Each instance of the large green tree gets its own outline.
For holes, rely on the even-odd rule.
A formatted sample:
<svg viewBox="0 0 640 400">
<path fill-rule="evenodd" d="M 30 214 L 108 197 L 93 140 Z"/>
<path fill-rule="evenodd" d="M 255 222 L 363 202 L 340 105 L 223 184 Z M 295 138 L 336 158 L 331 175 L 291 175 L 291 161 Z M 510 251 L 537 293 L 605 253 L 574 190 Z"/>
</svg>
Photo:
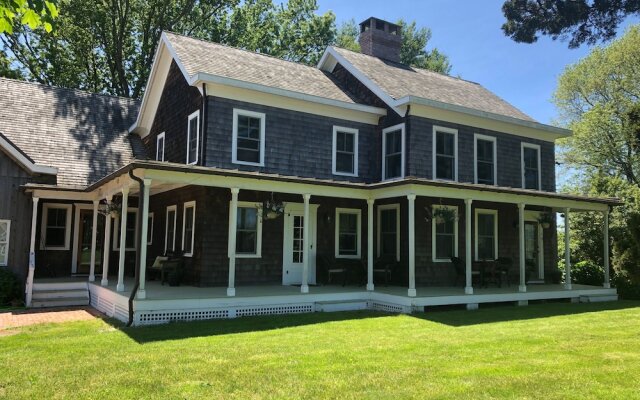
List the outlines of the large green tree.
<svg viewBox="0 0 640 400">
<path fill-rule="evenodd" d="M 58 16 L 57 0 L 0 0 L 0 34 L 7 32 L 12 33 L 14 24 L 22 24 L 27 25 L 32 29 L 41 27 L 50 33 L 54 19 Z"/>
<path fill-rule="evenodd" d="M 600 41 L 607 41 L 614 38 L 619 25 L 626 16 L 640 14 L 640 0 L 506 0 L 502 7 L 503 13 L 507 20 L 502 27 L 505 34 L 517 42 L 532 43 L 538 40 L 539 35 L 549 36 L 555 40 L 569 38 L 569 48 L 575 48 L 584 43 L 592 45 Z"/>
<path fill-rule="evenodd" d="M 432 36 L 431 30 L 426 27 L 418 28 L 415 21 L 408 23 L 400 18 L 395 24 L 402 26 L 402 35 L 401 62 L 405 64 L 445 74 L 449 74 L 452 67 L 447 55 L 441 52 L 436 47 L 428 51 L 427 46 Z M 361 51 L 358 42 L 359 29 L 354 20 L 348 20 L 341 25 L 337 32 L 335 44 L 340 47 L 355 51 Z"/>
<path fill-rule="evenodd" d="M 324 47 L 335 39 L 334 14 L 316 15 L 317 5 L 316 0 L 293 0 L 277 5 L 270 0 L 107 0 L 95 2 L 88 0 L 62 0 L 55 30 L 51 36 L 43 29 L 14 24 L 13 33 L 1 36 L 1 48 L 19 69 L 19 73 L 28 79 L 51 85 L 71 87 L 129 97 L 140 97 L 143 93 L 161 31 L 166 30 L 240 47 L 299 62 L 313 63 L 318 60 Z"/>
</svg>

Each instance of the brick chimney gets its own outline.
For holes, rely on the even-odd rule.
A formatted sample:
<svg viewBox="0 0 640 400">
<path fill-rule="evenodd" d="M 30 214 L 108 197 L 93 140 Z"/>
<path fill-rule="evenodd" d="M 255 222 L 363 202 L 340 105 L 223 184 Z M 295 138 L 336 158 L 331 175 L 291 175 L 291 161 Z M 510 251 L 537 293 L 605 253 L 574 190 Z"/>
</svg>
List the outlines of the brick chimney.
<svg viewBox="0 0 640 400">
<path fill-rule="evenodd" d="M 361 48 L 361 52 L 368 55 L 396 62 L 400 62 L 400 50 L 402 42 L 401 33 L 401 26 L 377 18 L 371 17 L 360 23 L 360 28 L 359 43 Z"/>
</svg>

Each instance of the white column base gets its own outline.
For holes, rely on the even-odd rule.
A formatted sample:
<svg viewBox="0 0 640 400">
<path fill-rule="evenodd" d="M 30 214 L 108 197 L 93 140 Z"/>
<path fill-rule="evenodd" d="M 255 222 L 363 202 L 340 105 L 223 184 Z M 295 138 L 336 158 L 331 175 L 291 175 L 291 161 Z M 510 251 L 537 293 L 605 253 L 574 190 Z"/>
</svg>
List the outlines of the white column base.
<svg viewBox="0 0 640 400">
<path fill-rule="evenodd" d="M 89 278 L 89 282 L 94 282 L 95 280 L 95 275 L 90 275 Z"/>
<path fill-rule="evenodd" d="M 517 305 L 520 306 L 528 306 L 528 300 L 519 300 L 518 302 L 517 300 Z"/>
<path fill-rule="evenodd" d="M 572 290 L 572 284 L 570 283 L 565 283 L 564 287 L 565 287 L 566 290 Z"/>
<path fill-rule="evenodd" d="M 527 288 L 526 285 L 519 285 L 519 292 L 527 292 Z"/>
<path fill-rule="evenodd" d="M 366 290 L 369 291 L 374 291 L 374 285 L 373 283 L 369 284 L 369 282 L 366 287 Z"/>
<path fill-rule="evenodd" d="M 146 297 L 146 290 L 142 289 L 140 289 L 137 291 L 137 295 L 136 295 L 138 299 L 145 299 Z"/>
<path fill-rule="evenodd" d="M 610 283 L 604 283 L 603 286 L 603 288 L 607 288 L 607 289 L 611 288 L 611 287 Z"/>
<path fill-rule="evenodd" d="M 235 288 L 230 287 L 228 288 L 227 289 L 227 296 L 228 296 L 232 297 L 236 295 L 236 291 Z"/>
<path fill-rule="evenodd" d="M 101 282 L 101 286 L 107 286 L 108 284 L 108 279 L 102 279 Z"/>
<path fill-rule="evenodd" d="M 472 286 L 469 286 L 465 287 L 465 294 L 472 295 L 474 291 L 473 292 L 473 288 Z"/>
<path fill-rule="evenodd" d="M 307 285 L 301 285 L 301 293 L 309 293 L 309 286 Z"/>
<path fill-rule="evenodd" d="M 408 296 L 411 297 L 416 297 L 417 293 L 416 289 L 415 288 L 413 289 L 409 288 L 411 289 L 408 289 Z"/>
<path fill-rule="evenodd" d="M 479 306 L 479 304 L 477 303 L 468 303 L 470 304 L 466 304 L 466 309 L 469 310 L 478 310 Z"/>
<path fill-rule="evenodd" d="M 118 283 L 116 287 L 116 290 L 119 292 L 123 292 L 125 288 L 124 289 L 124 284 L 122 283 Z"/>
</svg>

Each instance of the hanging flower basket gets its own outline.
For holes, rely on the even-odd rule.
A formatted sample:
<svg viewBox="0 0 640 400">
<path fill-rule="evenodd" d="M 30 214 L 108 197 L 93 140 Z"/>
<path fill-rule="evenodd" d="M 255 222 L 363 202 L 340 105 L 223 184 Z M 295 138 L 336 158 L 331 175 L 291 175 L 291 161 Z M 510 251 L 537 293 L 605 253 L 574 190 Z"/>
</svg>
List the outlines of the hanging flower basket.
<svg viewBox="0 0 640 400">
<path fill-rule="evenodd" d="M 543 229 L 547 229 L 551 227 L 551 226 L 554 222 L 553 218 L 551 214 L 547 212 L 543 212 L 545 213 L 541 213 L 538 219 L 538 221 L 542 227 Z"/>
<path fill-rule="evenodd" d="M 110 203 L 105 203 L 104 205 L 99 212 L 103 215 L 108 216 L 110 216 L 114 218 L 118 218 L 120 216 L 121 212 L 121 204 L 116 202 L 112 202 Z"/>
<path fill-rule="evenodd" d="M 433 210 L 432 214 L 432 218 L 438 223 L 447 223 L 452 222 L 457 220 L 458 216 L 456 210 L 454 209 L 442 207 L 438 207 Z"/>
<path fill-rule="evenodd" d="M 284 214 L 284 203 L 280 202 L 276 202 L 272 192 L 271 199 L 264 202 L 260 205 L 258 207 L 262 216 L 263 221 L 276 219 Z"/>
</svg>

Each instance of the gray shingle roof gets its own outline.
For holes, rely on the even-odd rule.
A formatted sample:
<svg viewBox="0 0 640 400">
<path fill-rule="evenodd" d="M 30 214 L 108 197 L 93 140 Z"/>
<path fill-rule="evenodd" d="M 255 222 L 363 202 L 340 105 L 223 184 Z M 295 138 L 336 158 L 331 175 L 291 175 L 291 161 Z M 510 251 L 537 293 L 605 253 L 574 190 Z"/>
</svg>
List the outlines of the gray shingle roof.
<svg viewBox="0 0 640 400">
<path fill-rule="evenodd" d="M 332 78 L 322 71 L 314 67 L 287 61 L 266 55 L 188 37 L 168 32 L 164 32 L 171 46 L 188 74 L 192 76 L 198 73 L 205 73 L 310 95 L 317 96 L 351 103 L 355 101 L 337 85 Z"/>
<path fill-rule="evenodd" d="M 78 90 L 59 88 L 15 80 L 0 78 L 0 130 L 8 139 L 37 164 L 58 168 L 57 183 L 61 186 L 86 186 L 132 161 L 135 155 L 145 159 L 139 137 L 127 133 L 128 127 L 134 122 L 140 103 L 135 100 L 88 93 Z"/>
<path fill-rule="evenodd" d="M 530 121 L 535 121 L 533 119 L 479 84 L 422 69 L 415 68 L 340 48 L 333 49 L 377 85 L 386 93 L 396 100 L 408 96 L 414 96 L 482 111 Z"/>
</svg>

